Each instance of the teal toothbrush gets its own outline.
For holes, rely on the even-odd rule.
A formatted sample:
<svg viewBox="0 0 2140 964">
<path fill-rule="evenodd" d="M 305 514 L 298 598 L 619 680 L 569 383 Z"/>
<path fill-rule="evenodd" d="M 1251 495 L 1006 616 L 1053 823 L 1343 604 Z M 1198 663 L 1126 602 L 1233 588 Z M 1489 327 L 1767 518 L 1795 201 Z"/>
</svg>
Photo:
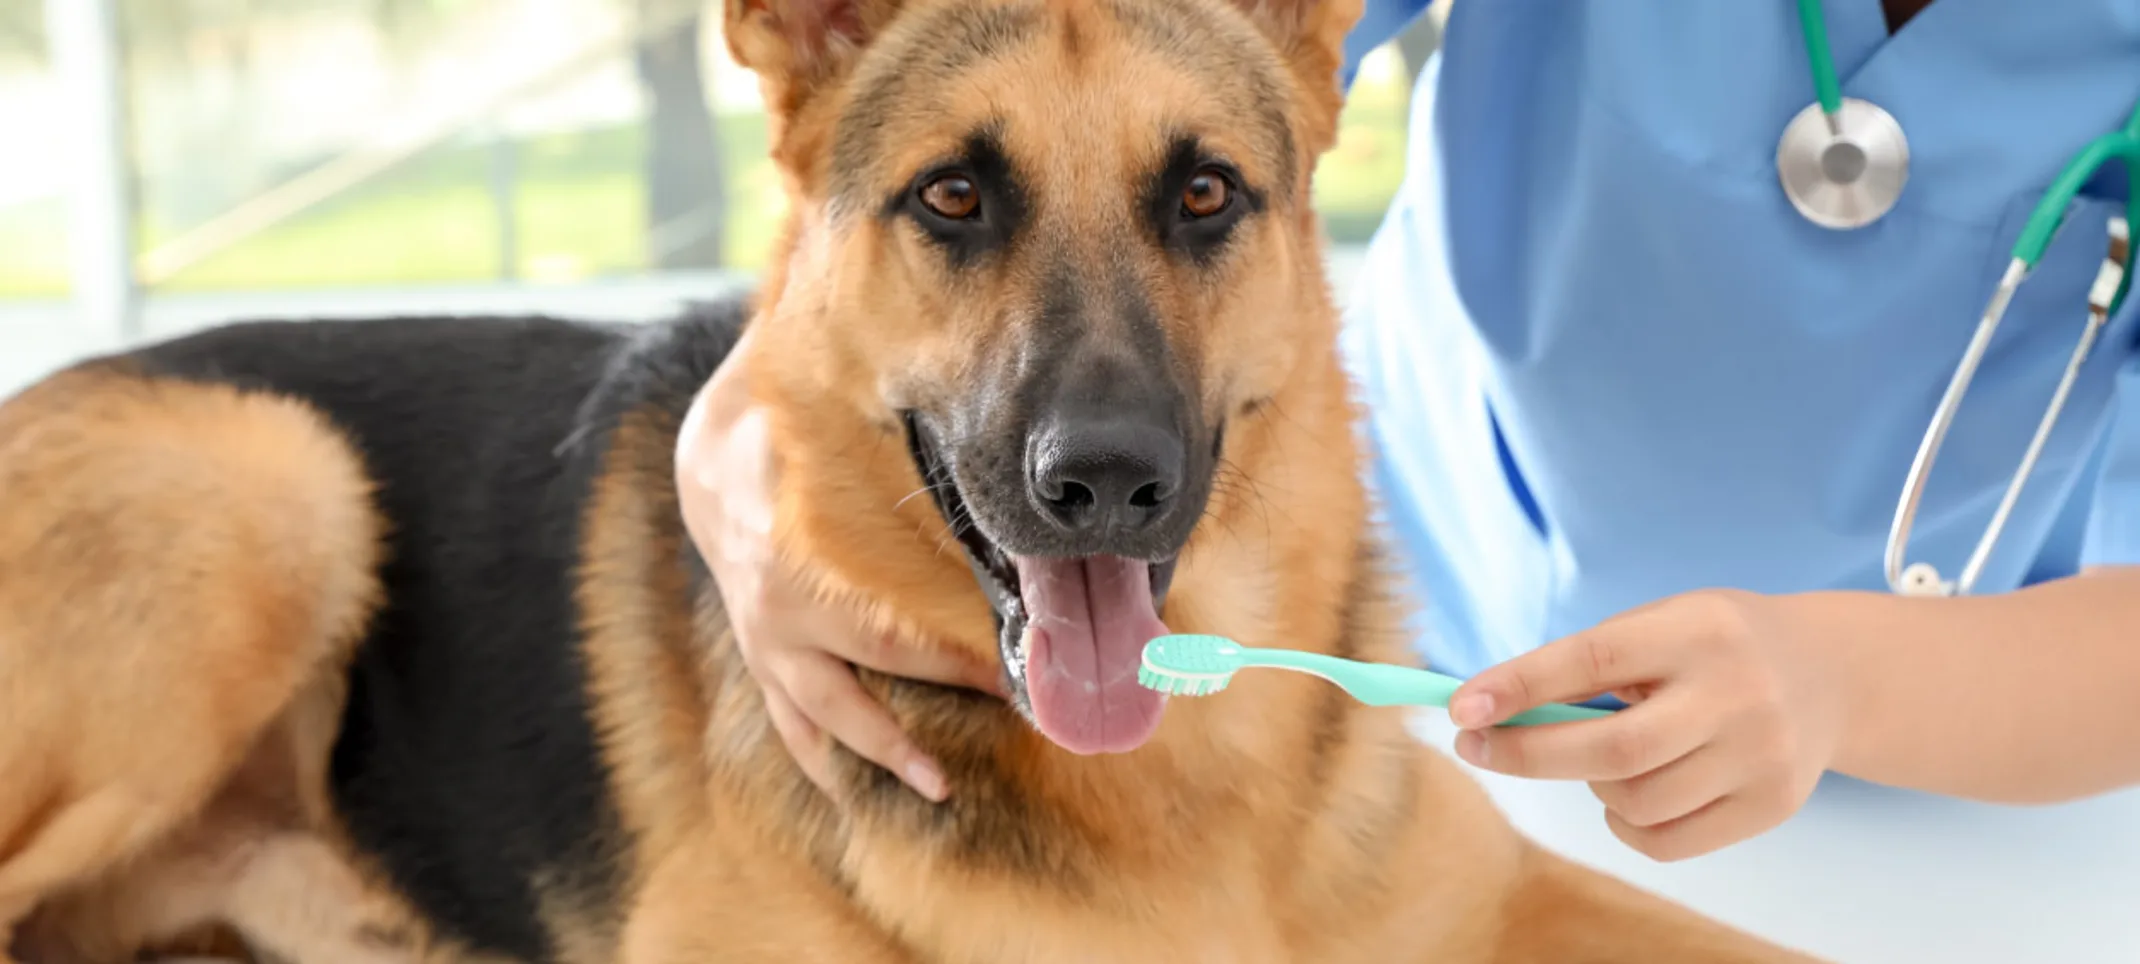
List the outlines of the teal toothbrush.
<svg viewBox="0 0 2140 964">
<path fill-rule="evenodd" d="M 1196 696 L 1209 695 L 1225 688 L 1239 669 L 1260 667 L 1285 669 L 1318 676 L 1332 682 L 1363 703 L 1376 706 L 1413 705 L 1446 708 L 1461 680 L 1423 669 L 1351 660 L 1290 650 L 1243 646 L 1223 637 L 1195 634 L 1177 634 L 1154 638 L 1144 647 L 1138 681 L 1148 688 L 1173 695 Z M 1610 710 L 1570 704 L 1548 704 L 1516 715 L 1499 725 L 1516 726 L 1576 721 L 1610 715 Z"/>
</svg>

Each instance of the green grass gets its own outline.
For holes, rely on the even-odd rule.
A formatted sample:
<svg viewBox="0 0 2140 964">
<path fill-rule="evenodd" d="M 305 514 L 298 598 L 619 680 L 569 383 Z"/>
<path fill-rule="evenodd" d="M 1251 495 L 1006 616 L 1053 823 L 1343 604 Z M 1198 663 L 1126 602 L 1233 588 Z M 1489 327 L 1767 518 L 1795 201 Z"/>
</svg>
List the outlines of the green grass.
<svg viewBox="0 0 2140 964">
<path fill-rule="evenodd" d="M 498 230 L 489 185 L 490 145 L 443 146 L 411 159 L 379 178 L 189 267 L 156 288 L 163 291 L 296 288 L 487 281 L 499 278 Z M 529 281 L 564 281 L 641 273 L 647 265 L 643 183 L 644 137 L 636 126 L 528 138 L 516 144 L 517 276 Z M 1407 91 L 1399 81 L 1357 85 L 1342 120 L 1339 140 L 1319 169 L 1315 191 L 1331 236 L 1342 243 L 1366 240 L 1402 179 Z M 782 203 L 777 176 L 767 159 L 763 117 L 755 114 L 721 118 L 723 166 L 730 184 L 725 246 L 731 268 L 760 268 L 777 226 Z M 56 199 L 0 209 L 0 298 L 58 296 L 67 291 L 64 209 Z M 139 230 L 142 251 L 179 234 L 182 226 L 145 221 Z"/>
<path fill-rule="evenodd" d="M 1364 243 L 1379 225 L 1404 176 L 1410 93 L 1401 75 L 1389 83 L 1369 83 L 1364 79 L 1355 85 L 1340 120 L 1339 137 L 1317 170 L 1314 194 L 1328 234 L 1338 243 Z"/>
<path fill-rule="evenodd" d="M 41 198 L 0 210 L 0 298 L 32 298 L 63 297 L 68 291 L 68 245 L 64 204 L 57 198 Z"/>
<path fill-rule="evenodd" d="M 500 277 L 499 220 L 490 195 L 490 145 L 439 148 L 412 160 L 371 183 L 230 248 L 180 273 L 163 286 L 170 290 L 276 288 L 482 281 Z M 515 143 L 514 209 L 517 216 L 517 275 L 527 280 L 564 281 L 641 272 L 647 262 L 643 181 L 643 134 L 636 126 L 532 138 Z M 765 166 L 764 126 L 757 117 L 729 117 L 722 121 L 724 165 L 732 175 L 726 245 L 736 255 L 764 250 L 773 221 L 754 169 Z M 144 225 L 143 235 L 153 243 L 174 233 L 166 226 Z"/>
</svg>

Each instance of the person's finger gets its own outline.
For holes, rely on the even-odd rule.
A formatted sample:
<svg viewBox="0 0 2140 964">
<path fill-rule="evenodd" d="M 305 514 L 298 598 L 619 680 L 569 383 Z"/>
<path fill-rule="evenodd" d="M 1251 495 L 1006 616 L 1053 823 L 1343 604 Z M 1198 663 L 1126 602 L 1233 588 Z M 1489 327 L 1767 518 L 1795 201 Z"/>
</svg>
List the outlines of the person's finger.
<svg viewBox="0 0 2140 964">
<path fill-rule="evenodd" d="M 1690 647 L 1671 633 L 1671 622 L 1657 611 L 1637 611 L 1556 641 L 1481 671 L 1459 687 L 1450 704 L 1451 719 L 1461 728 L 1472 729 L 1497 724 L 1520 712 L 1553 702 L 1580 702 L 1619 689 L 1659 681 L 1678 669 Z"/>
<path fill-rule="evenodd" d="M 770 626 L 736 627 L 739 646 L 749 649 L 775 647 L 800 649 L 803 642 L 850 663 L 896 677 L 964 687 L 1003 696 L 998 662 L 956 648 L 905 641 L 890 634 L 868 630 L 850 609 L 817 601 L 778 571 L 769 572 L 737 566 L 715 572 L 718 583 L 727 569 L 737 568 L 737 582 L 754 583 L 757 593 L 751 607 L 754 613 L 780 614 L 777 630 Z M 762 573 L 764 580 L 751 579 Z"/>
<path fill-rule="evenodd" d="M 850 666 L 822 653 L 798 653 L 787 660 L 779 683 L 806 717 L 850 750 L 895 775 L 922 796 L 941 803 L 948 791 L 941 768 L 909 740 L 903 730 L 885 707 L 862 689 Z"/>
<path fill-rule="evenodd" d="M 1618 819 L 1634 828 L 1651 828 L 1685 818 L 1734 791 L 1745 769 L 1713 745 L 1706 745 L 1666 765 L 1624 780 L 1592 782 L 1591 791 Z"/>
<path fill-rule="evenodd" d="M 1600 781 L 1629 779 L 1679 760 L 1710 740 L 1721 724 L 1703 709 L 1708 701 L 1694 691 L 1672 692 L 1605 717 L 1574 722 L 1465 731 L 1457 736 L 1457 755 L 1481 769 L 1527 778 Z"/>
<path fill-rule="evenodd" d="M 814 648 L 851 663 L 893 676 L 1003 695 L 998 663 L 961 650 L 904 641 L 889 634 L 869 631 L 850 609 L 816 602 L 779 573 L 767 573 L 764 581 L 756 583 L 757 593 L 750 610 L 756 614 L 780 614 L 776 622 L 760 616 L 752 626 L 734 625 L 738 646 L 747 652 Z M 744 568 L 737 581 L 747 582 L 752 571 Z"/>
<path fill-rule="evenodd" d="M 946 647 L 906 643 L 888 634 L 866 632 L 857 627 L 849 631 L 824 633 L 815 637 L 829 652 L 849 662 L 892 676 L 969 688 L 1003 696 L 999 667 L 991 661 L 985 661 L 969 653 Z"/>
<path fill-rule="evenodd" d="M 830 776 L 829 755 L 820 730 L 808 720 L 774 681 L 768 680 L 760 685 L 767 714 L 776 731 L 807 778 L 828 794 L 835 790 Z"/>
<path fill-rule="evenodd" d="M 1761 806 L 1751 797 L 1733 793 L 1678 819 L 1650 827 L 1637 827 L 1610 810 L 1605 813 L 1608 827 L 1623 843 L 1654 860 L 1672 862 L 1704 855 L 1763 833 L 1780 822 L 1783 816 Z"/>
</svg>

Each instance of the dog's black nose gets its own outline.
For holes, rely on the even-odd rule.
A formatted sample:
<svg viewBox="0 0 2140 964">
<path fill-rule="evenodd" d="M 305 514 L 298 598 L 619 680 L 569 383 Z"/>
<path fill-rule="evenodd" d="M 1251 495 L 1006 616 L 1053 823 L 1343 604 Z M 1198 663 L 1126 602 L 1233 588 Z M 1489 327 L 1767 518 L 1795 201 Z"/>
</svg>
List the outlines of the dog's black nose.
<svg viewBox="0 0 2140 964">
<path fill-rule="evenodd" d="M 1130 416 L 1050 420 L 1033 435 L 1027 458 L 1030 495 L 1038 506 L 1058 525 L 1080 535 L 1104 536 L 1137 533 L 1166 517 L 1181 489 L 1186 453 L 1180 434 L 1155 422 Z"/>
</svg>

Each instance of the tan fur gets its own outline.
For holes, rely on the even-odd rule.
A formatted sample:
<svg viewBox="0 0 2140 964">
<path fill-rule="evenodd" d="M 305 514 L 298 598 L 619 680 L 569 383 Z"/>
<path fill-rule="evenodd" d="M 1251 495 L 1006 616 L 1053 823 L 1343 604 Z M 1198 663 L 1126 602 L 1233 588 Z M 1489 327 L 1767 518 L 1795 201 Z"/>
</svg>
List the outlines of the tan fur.
<svg viewBox="0 0 2140 964">
<path fill-rule="evenodd" d="M 636 964 L 698 964 L 714 960 L 726 964 L 806 964 L 918 964 L 925 959 L 910 954 L 862 910 L 842 898 L 831 883 L 763 835 L 753 824 L 766 818 L 763 813 L 736 813 L 737 822 L 721 822 L 722 831 L 698 834 L 682 847 L 661 856 L 632 918 L 618 958 Z"/>
<path fill-rule="evenodd" d="M 577 584 L 590 673 L 589 686 L 626 830 L 639 838 L 639 851 L 665 854 L 684 842 L 674 835 L 699 822 L 705 805 L 701 793 L 706 774 L 701 752 L 707 728 L 707 697 L 688 606 L 689 588 L 671 562 L 681 550 L 674 488 L 647 484 L 648 475 L 667 463 L 667 435 L 633 417 L 617 431 L 604 471 L 585 510 L 587 532 Z M 642 878 L 651 868 L 634 868 L 634 878 Z"/>
<path fill-rule="evenodd" d="M 710 706 L 685 582 L 672 563 L 682 549 L 674 488 L 659 481 L 675 426 L 648 428 L 644 416 L 631 416 L 615 432 L 604 470 L 584 511 L 586 529 L 577 584 L 588 676 L 587 685 L 624 829 L 635 839 L 624 872 L 627 893 L 670 887 L 657 881 L 658 859 L 691 847 L 705 827 L 707 769 L 703 756 Z M 599 915 L 554 908 L 546 914 L 551 932 L 576 951 L 567 958 L 575 962 L 611 960 L 620 939 Z"/>
<path fill-rule="evenodd" d="M 1335 136 L 1337 49 L 1360 4 L 1242 0 L 1250 18 L 1215 0 L 1145 6 L 1154 15 L 1182 14 L 1233 38 L 1261 30 L 1265 43 L 1216 48 L 1192 69 L 1129 41 L 1120 4 L 1046 3 L 1047 37 L 909 90 L 913 103 L 880 104 L 882 136 L 859 195 L 894 190 L 975 124 L 991 119 L 1034 188 L 1029 216 L 1046 239 L 977 278 L 945 274 L 916 238 L 847 197 L 833 163 L 841 114 L 894 67 L 867 51 L 928 44 L 924 25 L 1035 3 L 867 0 L 839 36 L 810 38 L 799 5 L 731 0 L 726 24 L 732 52 L 764 80 L 793 211 L 759 308 L 755 352 L 739 362 L 771 414 L 781 466 L 779 541 L 828 598 L 858 607 L 909 643 L 996 653 L 989 611 L 933 505 L 910 496 L 921 486 L 890 412 L 968 389 L 1030 319 L 1041 262 L 1129 271 L 1158 295 L 1170 345 L 1197 366 L 1206 406 L 1229 417 L 1225 479 L 1184 554 L 1165 616 L 1172 629 L 1392 662 L 1411 660 L 1377 566 L 1350 393 L 1334 351 L 1337 314 L 1323 282 L 1319 236 L 1307 199 L 1315 158 Z M 1511 830 L 1472 780 L 1409 735 L 1398 710 L 1360 708 L 1302 676 L 1251 673 L 1220 697 L 1173 701 L 1157 738 L 1134 755 L 1082 758 L 1056 751 L 1020 721 L 872 677 L 873 688 L 952 775 L 952 820 L 985 828 L 987 807 L 1030 813 L 1028 826 L 971 832 L 984 852 L 1039 848 L 1043 865 L 995 864 L 960 855 L 852 759 L 846 800 L 813 808 L 734 662 L 716 653 L 708 743 L 713 814 L 648 881 L 627 937 L 626 960 L 787 960 L 1314 962 L 1779 961 L 1804 960 L 1541 852 Z M 1158 131 L 1191 127 L 1265 186 L 1290 169 L 1294 189 L 1246 232 L 1219 268 L 1200 274 L 1135 243 L 1134 187 L 1164 149 Z M 1240 82 L 1259 71 L 1284 94 L 1295 157 L 1247 133 Z"/>
<path fill-rule="evenodd" d="M 230 919 L 256 945 L 313 961 L 382 962 L 400 959 L 360 932 L 395 914 L 368 906 L 367 886 L 329 844 L 323 771 L 343 699 L 338 671 L 378 597 L 373 570 L 379 535 L 362 466 L 346 444 L 310 411 L 290 401 L 218 387 L 154 381 L 101 365 L 60 374 L 0 407 L 0 668 L 0 902 L 10 926 L 43 905 L 17 936 L 41 961 L 117 961 L 211 921 Z"/>
<path fill-rule="evenodd" d="M 1360 0 L 727 0 L 727 42 L 763 79 L 791 214 L 760 295 L 753 351 L 732 361 L 771 413 L 781 471 L 776 536 L 788 564 L 906 646 L 956 647 L 995 660 L 994 618 L 906 449 L 897 410 L 958 397 L 1017 361 L 1050 274 L 1142 292 L 1205 416 L 1227 425 L 1219 481 L 1181 560 L 1164 616 L 1172 629 L 1395 663 L 1411 659 L 1376 541 L 1310 195 L 1315 160 L 1335 136 L 1338 49 Z M 575 589 L 586 687 L 621 836 L 615 876 L 616 903 L 579 881 L 532 881 L 549 942 L 570 964 L 789 964 L 1151 961 L 1259 964 L 1777 963 L 1804 960 L 1543 852 L 1516 834 L 1473 780 L 1410 736 L 1399 710 L 1364 708 L 1312 678 L 1250 673 L 1220 696 L 1174 700 L 1155 739 L 1133 754 L 1077 758 L 1053 746 L 1001 699 L 863 673 L 865 684 L 947 770 L 953 798 L 930 805 L 850 753 L 835 755 L 839 787 L 826 795 L 804 778 L 772 729 L 711 588 L 691 581 L 672 483 L 678 415 L 650 404 L 615 424 L 581 522 Z M 322 772 L 343 702 L 341 668 L 376 603 L 381 531 L 364 468 L 343 437 L 301 403 L 222 387 L 153 380 L 105 363 L 61 374 L 0 407 L 0 828 L 0 919 L 38 964 L 104 964 L 144 951 L 202 954 L 201 929 L 226 924 L 252 946 L 303 963 L 475 960 L 431 935 L 337 831 Z M 986 269 L 954 273 L 880 202 L 984 121 L 1029 181 L 1031 241 Z M 1227 156 L 1268 200 L 1210 263 L 1190 264 L 1151 243 L 1140 193 L 1180 130 Z M 964 63 L 958 30 L 997 16 L 1025 39 Z M 842 144 L 839 117 L 871 95 L 873 140 Z"/>
</svg>

